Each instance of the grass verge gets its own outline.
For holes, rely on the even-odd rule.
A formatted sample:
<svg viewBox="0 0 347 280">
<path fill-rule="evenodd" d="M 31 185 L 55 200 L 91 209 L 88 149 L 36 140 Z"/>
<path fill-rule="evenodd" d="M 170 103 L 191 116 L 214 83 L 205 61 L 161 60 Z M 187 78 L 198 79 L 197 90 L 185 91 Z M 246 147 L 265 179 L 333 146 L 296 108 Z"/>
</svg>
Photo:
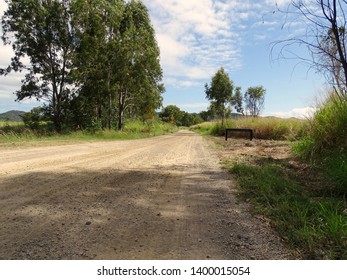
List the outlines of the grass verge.
<svg viewBox="0 0 347 280">
<path fill-rule="evenodd" d="M 74 143 L 84 141 L 102 141 L 123 140 L 127 140 L 151 137 L 161 135 L 172 133 L 177 131 L 177 127 L 173 125 L 159 121 L 154 121 L 150 123 L 143 122 L 139 120 L 134 120 L 127 123 L 126 127 L 123 131 L 109 130 L 100 130 L 95 132 L 81 131 L 62 133 L 55 133 L 50 131 L 36 130 L 26 128 L 23 123 L 7 123 L 0 127 L 0 146 L 4 147 L 13 146 L 23 146 L 27 145 L 31 146 L 50 145 L 50 143 L 57 144 L 63 144 Z"/>
<path fill-rule="evenodd" d="M 294 147 L 294 152 L 303 159 L 313 164 L 321 166 L 325 170 L 327 175 L 333 180 L 335 184 L 339 186 L 341 192 L 347 193 L 347 108 L 347 99 L 342 99 L 331 92 L 327 99 L 316 112 L 313 118 L 310 122 L 309 128 L 307 131 L 307 135 L 298 143 Z"/>
<path fill-rule="evenodd" d="M 285 140 L 293 141 L 302 138 L 305 133 L 308 122 L 306 120 L 296 119 L 285 119 L 273 117 L 259 117 L 255 118 L 251 117 L 242 117 L 244 118 L 226 120 L 222 126 L 221 122 L 207 122 L 193 126 L 191 129 L 203 135 L 221 136 L 225 135 L 225 128 L 244 128 L 253 129 L 254 137 L 258 139 Z M 235 134 L 234 136 L 239 136 L 244 137 L 244 135 L 239 135 Z"/>
<path fill-rule="evenodd" d="M 274 227 L 282 237 L 292 248 L 300 251 L 304 259 L 347 259 L 347 225 L 346 198 L 334 195 L 332 191 L 325 185 L 319 184 L 314 188 L 309 188 L 307 172 L 311 172 L 313 177 L 318 170 L 305 171 L 300 177 L 298 171 L 293 170 L 293 167 L 284 162 L 272 159 L 259 159 L 255 162 L 230 162 L 226 163 L 226 167 L 235 177 L 240 187 L 240 195 L 245 198 L 250 200 L 253 205 L 256 212 L 268 216 L 271 220 Z"/>
</svg>

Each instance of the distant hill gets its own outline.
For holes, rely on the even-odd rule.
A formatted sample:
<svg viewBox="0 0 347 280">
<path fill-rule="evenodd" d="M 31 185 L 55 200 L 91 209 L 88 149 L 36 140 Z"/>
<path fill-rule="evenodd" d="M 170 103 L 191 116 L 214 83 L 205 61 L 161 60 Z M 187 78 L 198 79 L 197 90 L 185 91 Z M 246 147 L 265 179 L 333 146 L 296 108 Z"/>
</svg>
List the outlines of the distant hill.
<svg viewBox="0 0 347 280">
<path fill-rule="evenodd" d="M 0 114 L 0 121 L 11 121 L 15 122 L 22 121 L 22 120 L 21 116 L 27 112 L 22 111 L 13 110 L 3 113 Z"/>
</svg>

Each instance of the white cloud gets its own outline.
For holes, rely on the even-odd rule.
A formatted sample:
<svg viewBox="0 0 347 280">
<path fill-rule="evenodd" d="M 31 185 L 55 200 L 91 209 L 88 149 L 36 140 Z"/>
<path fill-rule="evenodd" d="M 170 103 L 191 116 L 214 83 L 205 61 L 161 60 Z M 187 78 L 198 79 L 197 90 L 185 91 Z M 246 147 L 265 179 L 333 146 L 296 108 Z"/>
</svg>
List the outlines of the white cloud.
<svg viewBox="0 0 347 280">
<path fill-rule="evenodd" d="M 181 104 L 177 105 L 179 108 L 184 109 L 190 109 L 205 108 L 205 109 L 211 105 L 208 103 L 191 103 L 189 104 Z"/>
<path fill-rule="evenodd" d="M 191 80 L 191 85 L 195 85 L 198 80 L 202 84 L 213 75 L 216 70 L 223 67 L 229 71 L 238 69 L 242 66 L 241 51 L 241 37 L 238 30 L 242 28 L 241 22 L 249 18 L 250 14 L 247 9 L 250 6 L 246 6 L 239 0 L 227 1 L 227 2 L 207 0 L 168 0 L 164 1 L 158 0 L 145 0 L 144 2 L 149 9 L 152 22 L 156 31 L 158 41 L 161 51 L 161 61 L 166 79 L 170 81 L 176 81 L 180 79 L 187 81 L 187 78 Z M 181 86 L 189 83 L 185 82 L 180 85 Z"/>
<path fill-rule="evenodd" d="M 293 118 L 291 117 L 304 119 L 307 118 L 311 118 L 314 114 L 317 109 L 312 107 L 304 107 L 302 108 L 295 108 L 289 111 L 285 112 L 286 111 L 278 112 L 270 112 L 265 115 L 270 116 L 272 116 L 284 118 Z"/>
<path fill-rule="evenodd" d="M 200 112 L 206 110 L 207 110 L 210 105 L 211 104 L 204 102 L 200 102 L 202 103 L 194 103 L 176 104 L 173 103 L 169 104 L 164 104 L 164 108 L 165 107 L 169 105 L 174 105 L 181 109 L 181 110 L 185 111 L 189 113 L 193 113 Z"/>
<path fill-rule="evenodd" d="M 270 5 L 274 5 L 273 6 L 277 5 L 278 7 L 282 7 L 290 4 L 291 2 L 291 0 L 266 0 L 265 2 Z"/>
<path fill-rule="evenodd" d="M 173 86 L 177 88 L 186 88 L 197 87 L 201 87 L 201 83 L 196 81 L 183 79 L 178 79 L 174 78 L 170 77 L 172 78 L 166 78 L 164 82 L 165 82 L 165 84 Z"/>
</svg>

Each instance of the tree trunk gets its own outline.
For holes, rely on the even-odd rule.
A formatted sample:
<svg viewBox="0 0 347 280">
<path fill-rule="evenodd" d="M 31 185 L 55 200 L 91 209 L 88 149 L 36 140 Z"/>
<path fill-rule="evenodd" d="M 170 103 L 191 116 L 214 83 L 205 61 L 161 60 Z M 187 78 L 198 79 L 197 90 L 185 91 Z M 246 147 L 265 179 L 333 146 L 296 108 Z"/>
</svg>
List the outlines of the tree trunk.
<svg viewBox="0 0 347 280">
<path fill-rule="evenodd" d="M 125 99 L 127 91 L 127 89 L 124 90 L 126 91 L 120 90 L 119 99 L 119 106 L 118 111 L 119 109 L 118 116 L 118 130 L 123 130 L 124 128 L 124 119 L 125 103 Z"/>
</svg>

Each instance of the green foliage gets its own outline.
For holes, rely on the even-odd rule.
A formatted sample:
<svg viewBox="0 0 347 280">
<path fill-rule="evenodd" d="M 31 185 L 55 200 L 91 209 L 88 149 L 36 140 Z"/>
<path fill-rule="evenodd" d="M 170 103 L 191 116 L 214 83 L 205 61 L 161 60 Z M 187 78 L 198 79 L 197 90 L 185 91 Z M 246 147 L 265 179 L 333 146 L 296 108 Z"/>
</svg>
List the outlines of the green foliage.
<svg viewBox="0 0 347 280">
<path fill-rule="evenodd" d="M 177 106 L 173 105 L 169 105 L 162 109 L 162 110 L 159 114 L 160 117 L 163 121 L 176 124 L 178 126 L 184 126 L 189 127 L 193 125 L 195 125 L 202 122 L 201 118 L 200 118 L 195 114 L 190 114 L 184 111 L 181 111 Z"/>
<path fill-rule="evenodd" d="M 339 188 L 344 189 L 345 193 L 347 190 L 347 138 L 347 101 L 338 97 L 337 95 L 332 94 L 325 103 L 315 114 L 307 131 L 307 136 L 294 146 L 293 151 L 303 158 L 323 167 L 332 180 L 339 185 Z"/>
<path fill-rule="evenodd" d="M 70 132 L 65 134 L 53 132 L 52 130 L 47 130 L 43 124 L 37 129 L 30 129 L 24 125 L 24 123 L 0 123 L 0 143 L 2 146 L 11 145 L 38 145 L 52 142 L 53 144 L 58 143 L 67 143 L 79 141 L 92 141 L 115 140 L 122 140 L 143 138 L 161 135 L 176 132 L 177 128 L 176 126 L 154 119 L 152 123 L 147 123 L 140 120 L 132 120 L 128 122 L 126 127 L 123 131 L 109 130 L 100 130 L 100 129 Z"/>
<path fill-rule="evenodd" d="M 241 92 L 241 87 L 236 87 L 235 92 L 235 93 L 232 100 L 232 104 L 234 107 L 237 113 L 244 114 L 243 102 L 243 98 Z"/>
<path fill-rule="evenodd" d="M 347 131 L 347 100 L 342 100 L 335 95 L 331 95 L 325 104 L 316 113 L 313 118 L 309 135 L 313 140 L 315 144 L 316 153 L 323 153 L 327 151 L 339 149 L 343 150 L 347 149 L 347 143 L 346 139 Z"/>
<path fill-rule="evenodd" d="M 42 124 L 45 124 L 47 120 L 47 118 L 48 117 L 44 116 L 44 112 L 41 107 L 37 107 L 35 108 L 34 108 L 29 112 L 23 114 L 22 118 L 25 125 L 27 127 L 31 129 L 39 129 Z"/>
<path fill-rule="evenodd" d="M 140 117 L 160 107 L 162 102 L 161 95 L 165 89 L 162 83 L 162 73 L 159 49 L 147 9 L 141 1 L 107 0 L 68 0 L 64 1 L 8 0 L 9 6 L 2 19 L 2 25 L 4 32 L 3 39 L 6 44 L 11 44 L 15 52 L 11 65 L 5 69 L 0 69 L 0 73 L 5 75 L 12 71 L 29 70 L 17 95 L 18 100 L 30 98 L 46 101 L 51 118 L 57 131 L 80 128 L 94 130 L 98 127 L 111 129 L 116 125 L 118 129 L 123 129 L 126 119 Z M 26 56 L 31 60 L 28 66 L 22 60 Z"/>
<path fill-rule="evenodd" d="M 71 14 L 69 10 L 70 1 L 50 1 L 28 0 L 12 0 L 8 2 L 8 9 L 2 18 L 3 40 L 5 44 L 11 44 L 15 52 L 15 56 L 12 59 L 11 65 L 2 73 L 7 74 L 12 71 L 20 71 L 26 68 L 27 73 L 22 83 L 21 89 L 16 92 L 17 100 L 22 100 L 33 97 L 39 100 L 49 100 L 55 127 L 58 131 L 60 130 L 64 119 L 64 109 L 65 103 L 69 100 L 71 93 L 69 86 L 70 80 L 70 74 L 72 67 L 71 61 L 73 52 L 75 47 L 71 26 Z M 23 63 L 22 59 L 26 56 L 31 60 L 29 65 Z"/>
<path fill-rule="evenodd" d="M 245 108 L 248 113 L 252 116 L 259 116 L 264 107 L 265 95 L 266 91 L 263 86 L 259 86 L 257 87 L 249 87 L 246 92 L 244 96 L 245 104 Z"/>
<path fill-rule="evenodd" d="M 207 84 L 205 84 L 205 92 L 208 99 L 212 102 L 217 113 L 222 119 L 222 121 L 224 120 L 227 108 L 227 106 L 232 100 L 234 86 L 232 80 L 230 80 L 229 76 L 222 67 L 217 72 L 212 78 L 210 86 Z"/>
<path fill-rule="evenodd" d="M 281 165 L 270 160 L 258 162 L 259 166 L 242 163 L 232 163 L 229 168 L 231 173 L 235 175 L 238 182 L 241 188 L 240 192 L 243 197 L 250 199 L 253 203 L 257 212 L 266 215 L 271 218 L 273 224 L 287 242 L 295 249 L 299 249 L 303 254 L 304 258 L 313 259 L 347 259 L 347 216 L 343 212 L 345 205 L 343 200 L 328 198 L 323 198 L 317 199 L 317 194 L 306 191 L 301 184 L 291 177 L 289 172 Z"/>
<path fill-rule="evenodd" d="M 202 111 L 199 113 L 199 117 L 204 121 L 206 122 L 207 121 L 213 118 L 213 117 L 210 112 L 209 110 L 207 111 Z"/>
</svg>

